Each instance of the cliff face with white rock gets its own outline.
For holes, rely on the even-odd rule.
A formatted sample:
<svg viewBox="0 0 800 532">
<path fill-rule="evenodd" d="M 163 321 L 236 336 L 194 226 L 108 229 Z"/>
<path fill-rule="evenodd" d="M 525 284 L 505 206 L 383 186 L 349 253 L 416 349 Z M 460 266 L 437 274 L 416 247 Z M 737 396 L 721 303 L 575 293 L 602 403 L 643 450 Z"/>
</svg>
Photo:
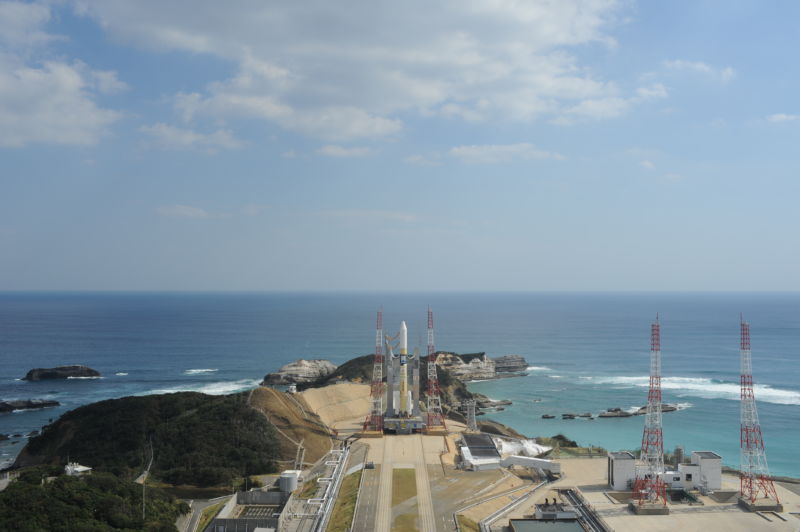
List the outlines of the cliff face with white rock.
<svg viewBox="0 0 800 532">
<path fill-rule="evenodd" d="M 459 355 L 459 354 L 447 352 L 439 352 L 437 355 L 436 364 L 449 372 L 458 379 L 464 381 L 486 379 L 492 379 L 496 377 L 495 362 L 484 353 L 466 354 Z"/>
<path fill-rule="evenodd" d="M 264 385 L 280 385 L 315 382 L 318 379 L 326 377 L 335 371 L 337 366 L 326 360 L 309 360 L 301 359 L 282 366 L 277 372 L 267 374 L 262 383 Z"/>
</svg>

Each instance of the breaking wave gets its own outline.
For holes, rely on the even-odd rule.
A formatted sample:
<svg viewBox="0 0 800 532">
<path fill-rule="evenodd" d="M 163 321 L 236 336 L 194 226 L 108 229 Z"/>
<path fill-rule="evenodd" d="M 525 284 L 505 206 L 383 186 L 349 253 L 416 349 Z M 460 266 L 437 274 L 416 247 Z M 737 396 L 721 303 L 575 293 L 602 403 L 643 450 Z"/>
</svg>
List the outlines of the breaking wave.
<svg viewBox="0 0 800 532">
<path fill-rule="evenodd" d="M 183 372 L 183 374 L 188 375 L 193 375 L 202 374 L 213 373 L 218 371 L 219 370 L 215 368 L 213 369 L 204 369 L 200 368 L 202 369 L 188 369 Z"/>
<path fill-rule="evenodd" d="M 102 379 L 105 377 L 99 376 L 68 376 L 67 379 L 70 380 L 87 380 Z"/>
<path fill-rule="evenodd" d="M 227 381 L 204 384 L 190 384 L 161 389 L 150 390 L 147 394 L 158 394 L 182 392 L 189 391 L 198 392 L 211 395 L 225 395 L 248 390 L 258 386 L 261 380 L 244 379 L 236 381 Z"/>
<path fill-rule="evenodd" d="M 115 375 L 118 376 L 126 376 L 129 374 L 126 372 L 116 372 Z"/>
<path fill-rule="evenodd" d="M 552 371 L 552 369 L 544 366 L 529 366 L 525 369 L 528 371 Z"/>
<path fill-rule="evenodd" d="M 663 377 L 661 381 L 662 389 L 675 391 L 678 396 L 692 396 L 707 399 L 717 399 L 740 400 L 740 383 L 705 378 L 689 377 Z M 754 384 L 754 391 L 756 400 L 775 404 L 800 405 L 800 392 L 771 387 L 765 384 Z M 585 381 L 600 384 L 608 384 L 627 387 L 640 387 L 647 388 L 649 384 L 649 376 L 618 376 L 614 377 L 580 377 Z"/>
</svg>

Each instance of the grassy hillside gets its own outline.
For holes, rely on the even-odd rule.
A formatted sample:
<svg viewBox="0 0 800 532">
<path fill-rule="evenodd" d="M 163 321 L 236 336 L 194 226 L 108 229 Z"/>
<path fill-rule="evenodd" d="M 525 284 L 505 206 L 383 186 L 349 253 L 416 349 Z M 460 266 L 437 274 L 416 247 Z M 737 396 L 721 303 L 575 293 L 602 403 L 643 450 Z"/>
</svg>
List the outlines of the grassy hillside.
<svg viewBox="0 0 800 532">
<path fill-rule="evenodd" d="M 0 495 L 0 530 L 13 530 L 39 532 L 81 531 L 85 532 L 123 530 L 127 531 L 140 530 L 154 532 L 176 531 L 174 524 L 177 517 L 189 510 L 187 505 L 174 499 L 160 490 L 152 488 L 147 489 L 145 520 L 142 519 L 142 491 L 140 486 L 107 473 L 95 473 L 91 476 L 78 478 L 62 475 L 50 482 L 41 483 L 42 478 L 55 472 L 39 467 L 22 475 L 19 480 L 12 482 Z"/>
<path fill-rule="evenodd" d="M 128 478 L 138 476 L 150 458 L 150 441 L 154 457 L 151 474 L 162 481 L 174 484 L 190 484 L 200 486 L 229 485 L 232 479 L 246 475 L 274 472 L 279 454 L 275 430 L 264 417 L 246 404 L 246 394 L 212 396 L 191 392 L 114 399 L 87 405 L 68 412 L 43 430 L 42 434 L 31 439 L 18 458 L 15 466 L 46 464 L 64 465 L 67 459 Z"/>
</svg>

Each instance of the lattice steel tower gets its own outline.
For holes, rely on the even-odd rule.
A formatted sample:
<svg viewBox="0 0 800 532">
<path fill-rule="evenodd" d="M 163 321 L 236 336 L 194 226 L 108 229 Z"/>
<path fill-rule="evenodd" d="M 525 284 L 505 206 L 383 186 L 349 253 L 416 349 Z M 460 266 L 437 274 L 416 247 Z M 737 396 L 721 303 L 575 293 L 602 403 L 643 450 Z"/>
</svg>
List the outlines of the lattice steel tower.
<svg viewBox="0 0 800 532">
<path fill-rule="evenodd" d="M 740 486 L 740 493 L 742 497 L 747 499 L 754 504 L 762 492 L 765 498 L 773 498 L 777 504 L 779 500 L 774 485 L 769 475 L 764 443 L 757 412 L 753 388 L 752 363 L 749 324 L 740 317 L 740 349 L 741 371 L 740 381 L 741 387 L 740 416 L 741 420 L 740 441 L 740 465 L 741 469 Z"/>
<path fill-rule="evenodd" d="M 429 306 L 428 311 L 427 338 L 427 429 L 441 428 L 446 429 L 446 426 L 442 410 L 440 396 L 440 390 L 436 368 L 436 359 L 434 343 L 433 320 L 433 313 Z"/>
<path fill-rule="evenodd" d="M 666 507 L 666 494 L 665 485 L 662 477 L 664 473 L 662 415 L 661 368 L 660 325 L 657 315 L 655 323 L 651 324 L 651 348 L 649 388 L 647 410 L 640 458 L 643 463 L 641 469 L 637 469 L 637 474 L 634 489 L 634 497 L 640 506 L 646 503 L 655 504 L 662 502 Z"/>
<path fill-rule="evenodd" d="M 371 410 L 365 420 L 363 429 L 365 432 L 371 431 L 383 432 L 383 393 L 384 389 L 383 380 L 383 367 L 384 363 L 383 348 L 384 337 L 382 323 L 382 310 L 378 310 L 376 322 L 375 355 L 373 367 L 373 374 L 371 384 Z"/>
</svg>

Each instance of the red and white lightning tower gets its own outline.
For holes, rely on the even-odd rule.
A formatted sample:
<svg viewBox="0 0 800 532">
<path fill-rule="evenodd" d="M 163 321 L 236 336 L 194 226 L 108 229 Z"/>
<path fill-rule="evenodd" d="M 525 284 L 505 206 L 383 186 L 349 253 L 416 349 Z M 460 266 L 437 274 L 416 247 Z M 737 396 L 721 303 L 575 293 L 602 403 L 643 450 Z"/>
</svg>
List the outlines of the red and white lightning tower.
<svg viewBox="0 0 800 532">
<path fill-rule="evenodd" d="M 661 369 L 660 327 L 658 315 L 655 322 L 651 326 L 651 348 L 649 388 L 647 410 L 643 435 L 641 454 L 642 468 L 638 470 L 634 488 L 634 497 L 640 505 L 661 503 L 666 507 L 666 491 L 664 482 L 662 477 L 665 472 L 663 454 L 662 412 Z"/>
<path fill-rule="evenodd" d="M 429 306 L 428 310 L 427 341 L 427 429 L 446 429 L 446 426 L 442 410 L 440 396 L 440 390 L 436 368 L 436 359 L 434 343 L 433 320 L 433 313 Z"/>
<path fill-rule="evenodd" d="M 753 388 L 752 363 L 749 324 L 740 317 L 740 327 L 741 331 L 740 344 L 741 374 L 740 378 L 741 390 L 740 415 L 741 420 L 740 439 L 740 465 L 741 469 L 740 486 L 740 495 L 754 504 L 761 493 L 767 498 L 771 498 L 778 504 L 779 500 L 773 482 L 770 478 L 765 451 L 764 443 L 757 412 Z"/>
<path fill-rule="evenodd" d="M 383 380 L 383 367 L 384 363 L 383 348 L 384 337 L 382 323 L 382 309 L 377 311 L 375 349 L 375 355 L 373 369 L 373 374 L 371 384 L 371 410 L 364 422 L 363 432 L 383 432 L 383 393 L 384 389 Z"/>
</svg>

